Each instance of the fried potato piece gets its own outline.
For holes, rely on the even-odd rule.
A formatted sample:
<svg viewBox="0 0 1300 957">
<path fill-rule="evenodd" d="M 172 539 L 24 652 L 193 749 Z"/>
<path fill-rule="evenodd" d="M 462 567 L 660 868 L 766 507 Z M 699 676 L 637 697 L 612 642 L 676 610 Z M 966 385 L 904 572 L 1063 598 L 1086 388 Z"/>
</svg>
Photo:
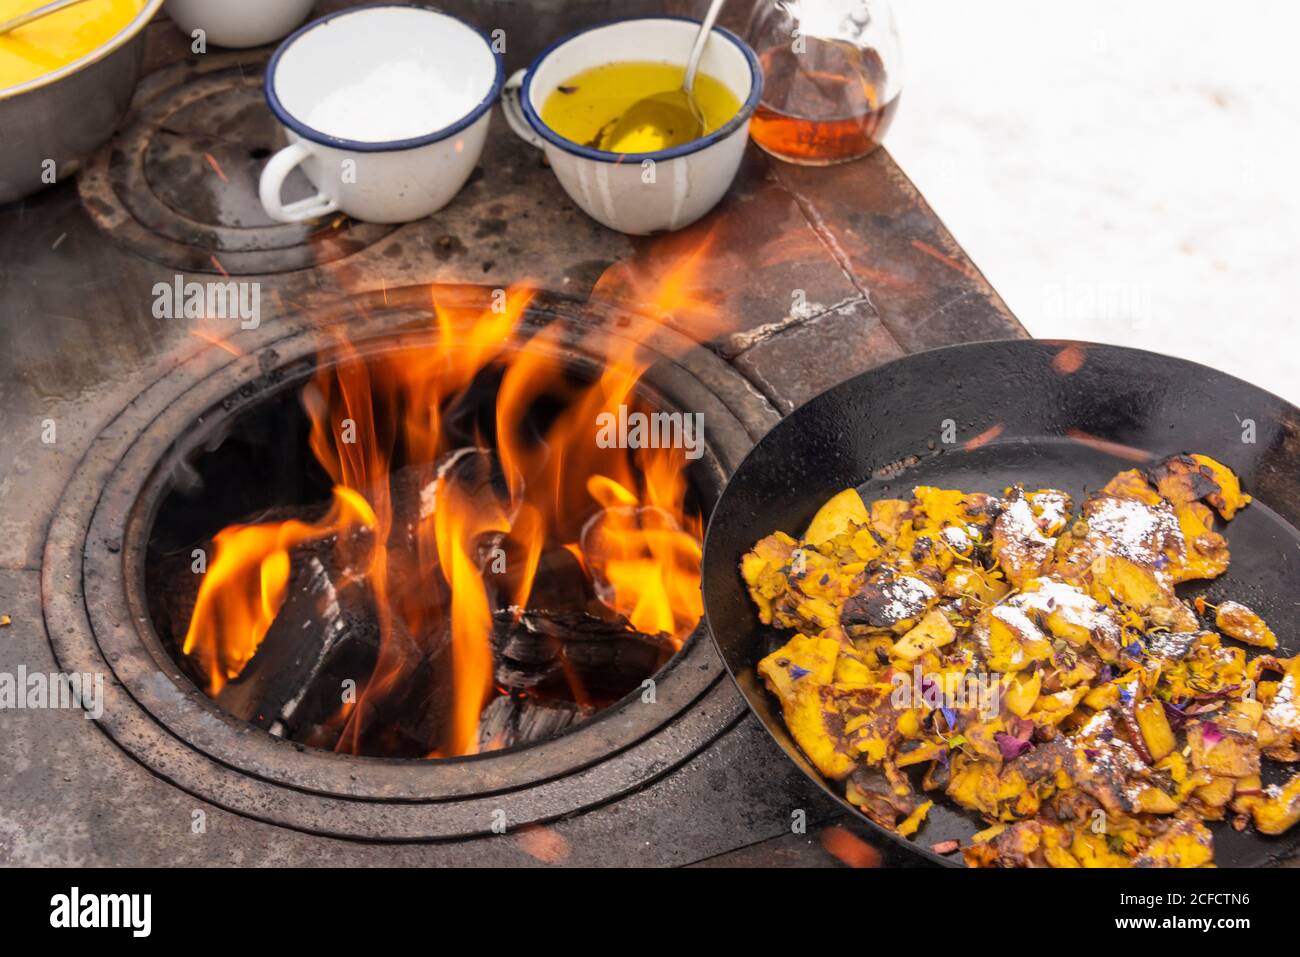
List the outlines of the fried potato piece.
<svg viewBox="0 0 1300 957">
<path fill-rule="evenodd" d="M 1039 726 L 1054 727 L 1070 716 L 1088 691 L 1088 687 L 1076 687 L 1049 694 L 1040 694 L 1027 717 Z"/>
<path fill-rule="evenodd" d="M 1039 849 L 1026 866 L 1040 866 L 1039 861 L 1051 868 L 1081 868 L 1080 862 L 1067 849 L 1072 842 L 1072 835 L 1066 827 L 1047 823 L 1043 821 L 1035 821 L 1039 826 Z"/>
<path fill-rule="evenodd" d="M 869 686 L 834 686 L 823 693 L 823 700 L 838 717 L 847 751 L 869 765 L 880 765 L 904 736 L 899 724 L 910 725 L 915 719 L 911 709 L 902 710 L 893 706 L 893 685 L 882 683 Z"/>
<path fill-rule="evenodd" d="M 1218 493 L 1213 493 L 1207 496 L 1207 500 L 1219 513 L 1224 520 L 1232 520 L 1237 512 L 1253 501 L 1251 496 L 1242 492 L 1237 475 L 1227 466 L 1208 456 L 1194 453 L 1191 457 L 1201 466 L 1210 470 L 1214 481 L 1219 487 Z"/>
<path fill-rule="evenodd" d="M 1260 616 L 1244 605 L 1233 601 L 1224 601 L 1217 606 L 1215 617 L 1216 626 L 1225 634 L 1250 645 L 1271 650 L 1277 647 L 1277 637 Z"/>
<path fill-rule="evenodd" d="M 966 493 L 960 490 L 943 489 L 929 486 L 919 486 L 913 489 L 912 509 L 914 516 L 914 524 L 919 531 L 938 530 L 946 526 L 965 526 L 973 517 L 967 511 L 965 505 Z"/>
<path fill-rule="evenodd" d="M 891 654 L 907 661 L 913 661 L 927 652 L 951 643 L 955 636 L 955 629 L 942 612 L 930 610 L 918 624 L 895 642 Z"/>
<path fill-rule="evenodd" d="M 1207 466 L 1203 466 L 1190 455 L 1173 455 L 1152 466 L 1147 473 L 1150 480 L 1156 487 L 1160 495 L 1176 507 L 1205 499 L 1210 495 L 1220 493 L 1221 487 L 1215 480 L 1214 471 Z"/>
<path fill-rule="evenodd" d="M 1153 785 L 1154 780 L 1151 769 L 1131 744 L 1119 735 L 1112 712 L 1105 711 L 1095 714 L 1071 740 L 1074 747 L 1074 782 L 1086 793 L 1095 799 L 1108 814 L 1127 814 L 1138 813 L 1167 814 L 1177 810 L 1177 805 L 1168 795 Z"/>
<path fill-rule="evenodd" d="M 821 773 L 837 781 L 851 773 L 855 765 L 855 756 L 849 753 L 838 733 L 839 716 L 827 707 L 825 691 L 832 681 L 841 644 L 834 639 L 813 637 L 799 634 L 784 646 L 760 661 L 758 670 L 781 703 L 786 724 L 796 742 Z"/>
<path fill-rule="evenodd" d="M 1033 613 L 1053 637 L 1061 639 L 1076 649 L 1083 649 L 1091 645 L 1103 660 L 1114 661 L 1119 648 L 1122 635 L 1122 623 L 1113 609 L 1093 598 L 1078 586 L 1048 578 L 1035 578 L 1024 583 L 1020 594 L 1011 599 L 1008 603 Z"/>
<path fill-rule="evenodd" d="M 1150 627 L 1164 630 L 1168 633 L 1193 633 L 1201 630 L 1200 620 L 1190 606 L 1181 599 L 1176 599 L 1169 604 L 1152 607 L 1146 611 L 1145 616 L 1147 623 Z"/>
<path fill-rule="evenodd" d="M 846 627 L 855 626 L 895 630 L 899 632 L 906 632 L 938 601 L 939 593 L 936 587 L 917 575 L 898 574 L 891 570 L 885 570 L 870 577 L 843 604 L 838 621 Z"/>
<path fill-rule="evenodd" d="M 1092 583 L 1092 595 L 1102 603 L 1120 602 L 1143 614 L 1155 608 L 1168 605 L 1176 599 L 1171 589 L 1152 568 L 1118 555 L 1103 555 L 1094 560 L 1091 567 Z"/>
<path fill-rule="evenodd" d="M 1172 823 L 1170 827 L 1154 838 L 1145 846 L 1134 862 L 1137 867 L 1195 868 L 1210 865 L 1213 859 L 1213 835 L 1199 820 L 1181 819 Z"/>
<path fill-rule="evenodd" d="M 952 757 L 950 779 L 945 793 L 960 805 L 978 811 L 990 820 L 1012 821 L 1032 816 L 1038 809 L 1040 802 L 1038 795 L 1016 766 L 1008 765 L 1001 769 L 992 761 L 971 758 L 958 754 Z"/>
<path fill-rule="evenodd" d="M 1123 852 L 1124 845 L 1123 841 L 1111 841 L 1109 835 L 1092 833 L 1083 829 L 1076 829 L 1070 848 L 1071 855 L 1085 868 L 1133 868 L 1133 860 Z"/>
<path fill-rule="evenodd" d="M 803 542 L 809 545 L 817 546 L 857 526 L 864 526 L 870 524 L 870 516 L 867 508 L 856 488 L 848 488 L 829 499 L 816 513 L 803 535 Z"/>
<path fill-rule="evenodd" d="M 1136 472 L 1136 478 L 1127 484 L 1113 480 L 1104 491 L 1089 498 L 1082 507 L 1082 524 L 1076 523 L 1064 552 L 1057 555 L 1055 572 L 1068 579 L 1095 577 L 1099 559 L 1115 559 L 1136 567 L 1151 575 L 1172 601 L 1172 583 L 1166 570 L 1170 565 L 1181 561 L 1185 546 L 1176 515 L 1171 506 L 1157 495 Z M 1141 496 L 1141 489 L 1146 489 L 1152 502 Z"/>
<path fill-rule="evenodd" d="M 998 569 L 987 569 L 967 564 L 961 564 L 950 567 L 947 571 L 941 591 L 943 595 L 952 598 L 968 598 L 972 606 L 979 607 L 995 604 L 1010 592 L 1011 588 Z"/>
<path fill-rule="evenodd" d="M 1172 557 L 1167 570 L 1174 583 L 1198 579 L 1213 579 L 1223 574 L 1229 566 L 1230 556 L 1226 540 L 1212 529 L 1213 519 L 1209 508 L 1196 501 L 1176 507 L 1175 511 L 1185 548 Z"/>
<path fill-rule="evenodd" d="M 759 609 L 760 620 L 765 624 L 772 624 L 774 620 L 774 604 L 788 592 L 788 582 L 783 570 L 789 563 L 799 543 L 783 533 L 778 532 L 762 539 L 741 559 L 741 574 L 749 589 L 750 596 Z"/>
<path fill-rule="evenodd" d="M 870 768 L 858 768 L 846 782 L 845 789 L 846 799 L 859 808 L 872 820 L 884 827 L 892 830 L 896 828 L 899 818 L 909 819 L 918 809 L 919 805 L 905 778 L 897 775 L 891 782 L 889 773 L 886 769 Z"/>
<path fill-rule="evenodd" d="M 1146 700 L 1137 703 L 1134 707 L 1134 717 L 1150 759 L 1152 763 L 1159 762 L 1174 750 L 1177 745 L 1177 740 L 1167 718 L 1162 704 L 1155 700 Z"/>
<path fill-rule="evenodd" d="M 1044 827 L 1036 820 L 1018 822 L 1005 829 L 989 840 L 969 849 L 966 858 L 969 866 L 1041 867 Z"/>
<path fill-rule="evenodd" d="M 933 805 L 933 800 L 927 800 L 921 804 L 904 820 L 897 825 L 896 830 L 901 836 L 908 837 L 915 833 L 921 826 Z"/>
<path fill-rule="evenodd" d="M 1170 456 L 1151 468 L 1148 473 L 1161 495 L 1176 507 L 1188 503 L 1204 500 L 1213 506 L 1225 520 L 1231 520 L 1239 510 L 1251 502 L 1251 497 L 1242 493 L 1238 477 L 1226 466 L 1209 456 L 1194 454 Z"/>
<path fill-rule="evenodd" d="M 1210 780 L 1206 783 L 1195 788 L 1193 794 L 1198 802 L 1202 804 L 1208 813 L 1225 807 L 1234 795 L 1236 788 L 1237 779 L 1229 776 L 1218 776 L 1210 775 Z"/>
<path fill-rule="evenodd" d="M 792 629 L 817 632 L 838 625 L 841 605 L 857 586 L 856 576 L 833 558 L 809 547 L 803 547 L 788 535 L 778 532 L 761 540 L 741 560 L 741 575 L 764 623 Z"/>
<path fill-rule="evenodd" d="M 1152 487 L 1141 471 L 1134 469 L 1118 472 L 1101 490 L 1108 496 L 1135 501 L 1151 506 L 1158 506 L 1163 500 L 1158 491 Z"/>
<path fill-rule="evenodd" d="M 913 489 L 911 505 L 914 526 L 920 532 L 934 533 L 949 528 L 962 531 L 982 540 L 1003 504 L 996 497 L 980 493 L 969 493 L 961 490 L 943 489 L 930 486 L 918 486 Z"/>
<path fill-rule="evenodd" d="M 1016 486 L 1008 490 L 1001 510 L 993 525 L 992 540 L 992 553 L 1010 583 L 1018 586 L 1042 573 L 1053 556 L 1057 533 L 1063 528 L 1070 508 L 1068 495 L 1054 490 L 1043 490 L 1027 494 L 1022 487 Z"/>
<path fill-rule="evenodd" d="M 1039 698 L 1042 684 L 1041 675 L 1036 671 L 1028 676 L 1008 674 L 1004 676 L 1005 691 L 1003 699 L 1008 711 L 1022 718 L 1027 716 Z"/>
<path fill-rule="evenodd" d="M 1194 721 L 1187 725 L 1187 740 L 1193 767 L 1206 770 L 1212 774 L 1236 779 L 1248 775 L 1257 775 L 1260 769 L 1259 753 L 1253 740 L 1247 736 L 1234 731 L 1225 730 L 1211 722 Z"/>
<path fill-rule="evenodd" d="M 1212 632 L 1200 632 L 1195 637 L 1195 642 L 1181 660 L 1168 663 L 1163 670 L 1162 678 L 1172 698 L 1180 700 L 1206 695 L 1220 694 L 1244 687 L 1246 676 L 1245 653 L 1241 648 L 1223 647 L 1219 636 Z"/>
<path fill-rule="evenodd" d="M 1017 672 L 1029 667 L 1035 662 L 1048 660 L 1052 652 L 1051 642 L 1030 616 L 1021 609 L 1009 603 L 997 606 L 980 615 L 975 627 L 975 634 L 985 661 L 991 670 L 1002 673 Z"/>
<path fill-rule="evenodd" d="M 1226 702 L 1226 708 L 1215 716 L 1215 721 L 1221 728 L 1249 736 L 1255 734 L 1263 716 L 1263 706 L 1259 700 L 1246 698 L 1239 700 Z"/>
<path fill-rule="evenodd" d="M 896 499 L 888 499 L 874 501 L 870 507 L 870 523 L 872 528 L 888 542 L 897 543 L 912 528 L 912 517 L 910 501 Z"/>
<path fill-rule="evenodd" d="M 924 740 L 915 740 L 900 745 L 895 761 L 898 767 L 908 767 L 941 758 L 949 750 L 946 744 L 941 742 Z"/>
<path fill-rule="evenodd" d="M 1290 778 L 1283 787 L 1269 789 L 1261 800 L 1256 801 L 1250 809 L 1257 829 L 1262 833 L 1270 835 L 1280 835 L 1300 821 L 1300 772 Z"/>
<path fill-rule="evenodd" d="M 1259 745 L 1265 755 L 1276 760 L 1289 762 L 1300 760 L 1300 655 L 1282 660 L 1272 656 L 1262 656 L 1252 661 L 1246 675 L 1256 682 L 1258 699 L 1262 707 L 1262 714 L 1257 729 Z M 1279 681 L 1263 680 L 1265 674 L 1279 674 Z"/>
</svg>

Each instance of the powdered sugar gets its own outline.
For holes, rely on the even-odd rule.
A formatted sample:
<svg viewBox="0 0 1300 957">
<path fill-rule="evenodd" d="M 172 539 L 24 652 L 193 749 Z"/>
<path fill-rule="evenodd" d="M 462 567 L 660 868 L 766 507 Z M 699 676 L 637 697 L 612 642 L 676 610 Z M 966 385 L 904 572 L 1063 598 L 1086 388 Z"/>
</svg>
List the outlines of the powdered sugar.
<svg viewBox="0 0 1300 957">
<path fill-rule="evenodd" d="M 1158 566 L 1168 550 L 1183 551 L 1184 547 L 1180 526 L 1172 509 L 1165 501 L 1153 506 L 1138 501 L 1110 496 L 1099 496 L 1089 502 L 1086 508 L 1090 541 L 1100 545 L 1103 552 L 1125 558 L 1146 566 Z"/>
</svg>

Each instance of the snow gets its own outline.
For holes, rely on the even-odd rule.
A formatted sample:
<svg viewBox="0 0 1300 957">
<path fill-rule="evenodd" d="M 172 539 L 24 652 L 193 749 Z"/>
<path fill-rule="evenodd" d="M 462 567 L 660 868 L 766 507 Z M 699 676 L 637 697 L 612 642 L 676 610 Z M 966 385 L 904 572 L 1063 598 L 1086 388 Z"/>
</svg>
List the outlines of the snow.
<svg viewBox="0 0 1300 957">
<path fill-rule="evenodd" d="M 895 0 L 905 58 L 902 102 L 885 144 L 1032 335 L 1113 342 L 1170 353 L 1223 369 L 1300 404 L 1295 350 L 1300 306 L 1300 85 L 1295 72 L 1294 39 L 1300 31 L 1300 4 L 1271 0 L 1224 4 L 1193 0 L 1098 1 L 1075 4 L 1022 0 Z"/>
</svg>

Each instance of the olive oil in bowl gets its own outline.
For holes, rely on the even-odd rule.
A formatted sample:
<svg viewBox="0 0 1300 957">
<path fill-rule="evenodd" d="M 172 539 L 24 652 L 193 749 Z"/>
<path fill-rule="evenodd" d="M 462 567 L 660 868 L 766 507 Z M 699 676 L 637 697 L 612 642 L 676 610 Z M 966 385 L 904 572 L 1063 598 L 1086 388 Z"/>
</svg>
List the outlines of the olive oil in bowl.
<svg viewBox="0 0 1300 957">
<path fill-rule="evenodd" d="M 602 145 L 602 139 L 632 105 L 653 95 L 681 88 L 685 72 L 685 66 L 651 62 L 621 62 L 602 65 L 582 71 L 559 85 L 542 104 L 541 119 L 546 125 L 561 136 L 579 145 L 622 153 L 646 153 L 663 149 L 672 144 L 671 129 L 674 119 L 670 111 L 657 123 L 643 126 L 623 137 L 616 143 Z M 713 76 L 700 72 L 696 75 L 693 95 L 704 117 L 704 136 L 720 128 L 740 112 L 741 103 L 729 87 Z"/>
</svg>

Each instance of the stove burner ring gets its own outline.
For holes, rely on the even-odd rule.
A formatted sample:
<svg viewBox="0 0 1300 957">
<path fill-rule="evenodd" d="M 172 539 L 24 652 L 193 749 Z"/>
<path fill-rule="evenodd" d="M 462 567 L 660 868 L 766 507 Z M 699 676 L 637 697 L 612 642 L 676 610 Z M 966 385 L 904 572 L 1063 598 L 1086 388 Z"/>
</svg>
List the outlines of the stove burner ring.
<svg viewBox="0 0 1300 957">
<path fill-rule="evenodd" d="M 90 160 L 77 182 L 81 200 L 90 217 L 106 233 L 151 260 L 185 271 L 239 275 L 275 273 L 308 268 L 352 255 L 394 231 L 394 226 L 359 223 L 341 215 L 313 224 L 280 224 L 268 219 L 258 200 L 258 178 L 266 159 L 283 144 L 282 131 L 263 101 L 262 82 L 266 52 L 214 53 L 162 69 L 141 81 L 129 125 Z M 295 171 L 285 185 L 286 201 L 306 197 L 315 191 L 300 171 Z"/>
<path fill-rule="evenodd" d="M 369 840 L 405 841 L 465 837 L 561 817 L 634 791 L 686 761 L 742 717 L 743 706 L 723 679 L 723 668 L 702 627 L 656 676 L 656 701 L 650 705 L 633 696 L 557 738 L 512 750 L 443 761 L 406 761 L 325 753 L 271 736 L 229 716 L 182 675 L 150 625 L 144 601 L 142 556 L 162 482 L 157 470 L 165 452 L 192 432 L 216 435 L 222 420 L 297 382 L 330 339 L 328 326 L 343 321 L 363 350 L 427 334 L 429 289 L 388 290 L 389 307 L 378 297 L 314 320 L 279 318 L 235 341 L 243 356 L 205 345 L 142 393 L 96 438 L 62 498 L 47 539 L 42 580 L 46 626 L 61 670 L 105 674 L 105 706 L 99 727 L 139 761 L 183 790 L 236 813 L 309 832 Z M 636 327 L 642 319 L 595 314 L 597 334 L 635 338 L 663 357 L 646 376 L 648 386 L 678 408 L 704 412 L 708 467 L 719 485 L 777 416 L 732 368 L 705 349 L 683 354 L 680 335 L 660 328 L 648 340 Z M 527 319 L 533 328 L 549 320 L 591 334 L 593 310 L 540 299 Z M 492 291 L 458 286 L 468 304 L 487 305 Z"/>
</svg>

